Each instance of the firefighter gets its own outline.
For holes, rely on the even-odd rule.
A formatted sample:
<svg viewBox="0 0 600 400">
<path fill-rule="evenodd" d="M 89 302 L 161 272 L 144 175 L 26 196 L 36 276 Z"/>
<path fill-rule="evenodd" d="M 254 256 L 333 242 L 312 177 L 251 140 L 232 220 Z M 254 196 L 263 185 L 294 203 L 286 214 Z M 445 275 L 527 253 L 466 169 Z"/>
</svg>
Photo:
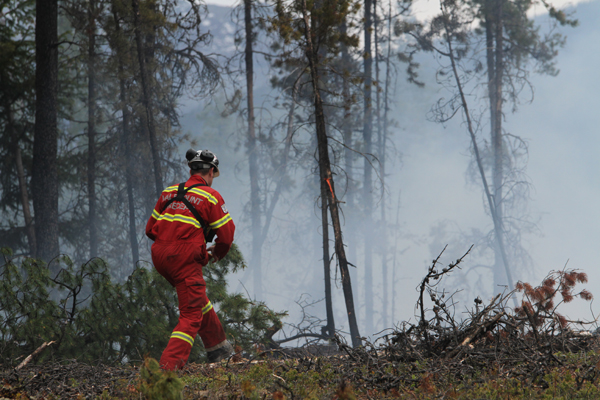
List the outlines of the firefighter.
<svg viewBox="0 0 600 400">
<path fill-rule="evenodd" d="M 216 362 L 230 356 L 233 351 L 231 344 L 227 341 L 224 330 L 214 309 L 206 294 L 206 286 L 201 269 L 211 260 L 218 261 L 228 253 L 233 241 L 235 226 L 220 194 L 212 188 L 213 179 L 219 176 L 219 162 L 215 154 L 207 150 L 196 151 L 191 149 L 186 154 L 191 177 L 184 183 L 166 188 L 158 200 L 146 227 L 146 235 L 154 241 L 151 250 L 153 264 L 157 270 L 176 289 L 179 305 L 179 320 L 160 359 L 161 368 L 167 370 L 182 369 L 187 362 L 195 337 L 199 335 L 206 349 L 209 362 Z M 206 244 L 216 235 L 215 244 L 207 249 Z"/>
</svg>

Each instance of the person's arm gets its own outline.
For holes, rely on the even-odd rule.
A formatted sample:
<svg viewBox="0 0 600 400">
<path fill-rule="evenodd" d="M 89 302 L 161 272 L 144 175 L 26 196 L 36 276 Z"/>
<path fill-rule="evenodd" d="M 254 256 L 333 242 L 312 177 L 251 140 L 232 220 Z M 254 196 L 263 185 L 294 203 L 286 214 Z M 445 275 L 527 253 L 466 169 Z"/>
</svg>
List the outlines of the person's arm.
<svg viewBox="0 0 600 400">
<path fill-rule="evenodd" d="M 162 194 L 157 201 L 157 202 L 149 219 L 146 226 L 146 236 L 152 240 L 156 240 L 156 238 L 152 230 L 154 226 L 161 214 L 162 204 L 162 196 L 163 198 Z"/>
<path fill-rule="evenodd" d="M 229 251 L 233 242 L 235 229 L 235 225 L 229 213 L 221 196 L 216 196 L 219 202 L 211 207 L 210 214 L 207 222 L 210 228 L 215 231 L 217 237 L 214 244 L 206 250 L 211 251 L 213 260 L 217 261 L 223 258 Z"/>
</svg>

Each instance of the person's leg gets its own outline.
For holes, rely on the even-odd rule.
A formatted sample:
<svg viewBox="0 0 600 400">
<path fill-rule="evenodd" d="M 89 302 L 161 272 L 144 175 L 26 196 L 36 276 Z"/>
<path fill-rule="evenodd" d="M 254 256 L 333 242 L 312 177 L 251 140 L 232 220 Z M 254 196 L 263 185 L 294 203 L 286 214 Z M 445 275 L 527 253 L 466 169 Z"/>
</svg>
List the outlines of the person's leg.
<svg viewBox="0 0 600 400">
<path fill-rule="evenodd" d="M 219 361 L 230 356 L 233 352 L 233 348 L 229 342 L 227 341 L 225 333 L 220 321 L 211 303 L 209 301 L 203 308 L 203 316 L 201 322 L 199 333 L 207 353 L 208 362 L 210 363 Z"/>
<path fill-rule="evenodd" d="M 179 302 L 179 310 L 180 314 L 178 323 L 172 333 L 170 340 L 161 357 L 160 364 L 163 369 L 170 370 L 183 368 L 187 362 L 196 336 L 201 325 L 202 315 L 202 305 L 206 298 L 204 281 L 200 276 L 187 279 L 176 286 Z"/>
</svg>

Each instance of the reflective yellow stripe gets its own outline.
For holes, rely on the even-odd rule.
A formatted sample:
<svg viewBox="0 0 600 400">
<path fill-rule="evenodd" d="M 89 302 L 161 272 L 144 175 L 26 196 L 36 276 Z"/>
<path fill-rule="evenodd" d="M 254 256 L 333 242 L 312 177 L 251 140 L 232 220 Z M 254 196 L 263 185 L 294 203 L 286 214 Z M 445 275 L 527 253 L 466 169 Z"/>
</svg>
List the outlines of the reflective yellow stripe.
<svg viewBox="0 0 600 400">
<path fill-rule="evenodd" d="M 198 188 L 191 188 L 188 193 L 193 193 L 201 196 L 207 199 L 211 203 L 217 205 L 218 201 L 215 197 L 208 192 L 205 191 Z M 164 193 L 178 192 L 178 186 L 171 186 L 162 191 Z M 183 188 L 187 190 L 187 187 Z"/>
<path fill-rule="evenodd" d="M 184 215 L 178 214 L 171 214 L 165 213 L 158 218 L 159 222 L 161 220 L 165 220 L 169 222 L 176 222 L 174 221 L 190 224 L 196 227 L 197 228 L 201 228 L 201 226 L 199 222 L 193 217 L 189 217 Z"/>
<path fill-rule="evenodd" d="M 198 188 L 191 188 L 189 192 L 199 195 L 208 199 L 209 202 L 216 205 L 218 202 L 218 200 L 213 196 L 209 193 Z"/>
<path fill-rule="evenodd" d="M 213 229 L 217 229 L 221 227 L 227 223 L 228 222 L 232 220 L 232 219 L 229 213 L 225 215 L 225 216 L 218 220 L 214 222 L 209 224 L 209 226 Z"/>
<path fill-rule="evenodd" d="M 152 215 L 153 218 L 158 219 L 159 219 L 160 215 L 156 210 L 153 210 Z"/>
<path fill-rule="evenodd" d="M 193 337 L 183 332 L 178 331 L 174 331 L 171 336 L 171 338 L 176 338 L 185 341 L 191 345 L 193 345 L 194 339 Z"/>
<path fill-rule="evenodd" d="M 202 308 L 202 313 L 203 315 L 209 312 L 213 307 L 211 302 L 209 301 L 207 305 Z"/>
</svg>

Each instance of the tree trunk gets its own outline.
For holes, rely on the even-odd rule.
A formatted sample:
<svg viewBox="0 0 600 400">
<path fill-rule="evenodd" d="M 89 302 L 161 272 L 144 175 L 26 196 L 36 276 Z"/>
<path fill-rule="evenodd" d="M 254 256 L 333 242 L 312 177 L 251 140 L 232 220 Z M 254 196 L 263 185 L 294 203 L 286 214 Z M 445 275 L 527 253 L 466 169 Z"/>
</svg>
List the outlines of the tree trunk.
<svg viewBox="0 0 600 400">
<path fill-rule="evenodd" d="M 488 87 L 490 111 L 491 140 L 492 152 L 492 197 L 494 204 L 493 217 L 495 221 L 495 242 L 494 284 L 494 288 L 509 284 L 512 288 L 513 284 L 504 243 L 503 212 L 503 182 L 504 178 L 503 167 L 504 152 L 502 128 L 502 95 L 503 63 L 503 29 L 502 0 L 487 0 L 485 14 L 486 44 L 486 57 L 488 73 Z"/>
<path fill-rule="evenodd" d="M 330 258 L 329 245 L 329 228 L 328 217 L 327 184 L 324 180 L 320 179 L 321 203 L 322 234 L 323 238 L 322 249 L 323 247 L 324 280 L 325 286 L 325 294 L 326 308 L 327 324 L 323 332 L 329 337 L 333 337 L 335 333 L 335 325 L 334 321 L 332 300 L 331 283 Z"/>
<path fill-rule="evenodd" d="M 159 198 L 164 188 L 162 180 L 162 176 L 155 124 L 152 108 L 150 89 L 150 79 L 147 68 L 146 61 L 146 54 L 144 46 L 142 42 L 141 26 L 139 7 L 139 0 L 132 0 L 133 14 L 135 37 L 140 73 L 142 88 L 143 100 L 146 116 L 145 120 L 148 133 L 153 161 L 155 183 L 156 197 Z"/>
<path fill-rule="evenodd" d="M 35 38 L 36 46 L 36 71 L 35 80 L 36 102 L 33 155 L 32 182 L 32 193 L 35 216 L 35 234 L 37 243 L 36 256 L 48 262 L 59 254 L 58 205 L 58 179 L 57 156 L 58 151 L 57 110 L 58 75 L 58 45 L 57 28 L 58 6 L 57 0 L 36 0 L 36 9 Z"/>
<path fill-rule="evenodd" d="M 96 208 L 96 125 L 96 68 L 95 63 L 96 59 L 95 48 L 96 22 L 95 19 L 96 5 L 95 0 L 89 0 L 88 11 L 88 20 L 89 24 L 88 31 L 88 166 L 87 174 L 89 211 L 88 215 L 89 233 L 90 258 L 98 257 L 97 213 Z"/>
<path fill-rule="evenodd" d="M 31 256 L 35 256 L 36 250 L 35 230 L 34 229 L 33 220 L 30 209 L 29 198 L 27 190 L 27 184 L 22 159 L 22 154 L 19 142 L 19 136 L 15 130 L 12 110 L 11 105 L 7 105 L 6 107 L 8 115 L 8 131 L 12 137 L 14 145 L 14 151 L 15 161 L 20 192 L 27 237 L 29 246 L 29 252 Z"/>
<path fill-rule="evenodd" d="M 384 130 L 381 118 L 381 92 L 379 84 L 380 80 L 379 53 L 379 46 L 377 5 L 377 1 L 373 0 L 374 41 L 375 45 L 375 79 L 378 84 L 376 91 L 376 104 L 377 138 L 380 173 L 381 185 L 381 219 L 380 228 L 377 236 L 379 241 L 382 270 L 382 299 L 381 316 L 384 329 L 388 327 L 388 296 L 387 231 L 386 209 L 385 164 L 386 142 L 386 130 Z M 384 103 L 387 108 L 387 96 Z M 386 97 L 387 95 L 387 79 L 386 81 Z M 386 118 L 387 118 L 387 112 L 383 111 Z"/>
<path fill-rule="evenodd" d="M 137 233 L 133 187 L 134 183 L 133 172 L 135 167 L 133 157 L 131 150 L 131 135 L 129 129 L 131 119 L 131 115 L 127 106 L 127 95 L 125 77 L 124 79 L 125 70 L 123 62 L 124 58 L 123 50 L 119 46 L 118 40 L 115 46 L 117 54 L 119 75 L 120 95 L 122 118 L 122 130 L 121 145 L 124 150 L 125 170 L 126 186 L 128 201 L 129 227 L 129 238 L 132 255 L 132 260 L 134 267 L 139 259 L 139 247 L 137 237 Z M 121 34 L 120 25 L 117 12 L 113 4 L 113 15 L 118 38 Z"/>
<path fill-rule="evenodd" d="M 346 230 L 346 242 L 348 245 L 348 255 L 349 259 L 356 261 L 357 257 L 357 250 L 358 230 L 354 228 L 356 221 L 356 211 L 355 196 L 356 184 L 354 179 L 353 162 L 355 155 L 353 149 L 353 122 L 352 105 L 353 101 L 350 90 L 350 71 L 344 70 L 342 73 L 343 80 L 342 93 L 344 104 L 344 115 L 341 124 L 341 130 L 343 137 L 344 147 L 344 168 L 347 180 L 346 197 L 346 226 L 350 228 Z M 341 42 L 341 57 L 343 66 L 351 66 L 352 60 L 347 45 Z M 350 273 L 353 280 L 357 281 L 357 273 L 356 268 L 353 268 Z M 341 28 L 343 34 L 345 35 L 347 31 L 347 23 L 344 21 Z"/>
<path fill-rule="evenodd" d="M 328 151 L 328 141 L 322 100 L 320 94 L 319 84 L 320 80 L 317 68 L 318 62 L 318 55 L 312 40 L 312 31 L 305 0 L 303 0 L 303 14 L 304 18 L 306 47 L 305 52 L 309 64 L 312 81 L 315 115 L 317 142 L 318 146 L 320 179 L 327 184 L 327 198 L 333 227 L 335 242 L 335 250 L 339 264 L 349 323 L 351 338 L 353 346 L 357 347 L 361 345 L 361 340 L 356 320 L 351 283 L 343 241 L 338 206 Z"/>
<path fill-rule="evenodd" d="M 494 130 L 492 134 L 493 164 L 493 181 L 495 206 L 497 217 L 500 223 L 500 233 L 501 237 L 497 237 L 497 241 L 504 241 L 504 228 L 503 224 L 504 220 L 503 205 L 503 183 L 504 179 L 503 162 L 504 155 L 502 125 L 502 96 L 503 90 L 502 86 L 503 72 L 503 31 L 502 0 L 496 0 L 495 46 L 495 57 L 494 90 L 495 94 L 494 103 L 490 105 L 494 110 Z M 508 283 L 508 276 L 502 273 L 502 269 L 503 259 L 497 250 L 496 254 L 497 266 L 494 270 L 499 270 L 499 278 L 495 285 Z M 507 271 L 508 265 L 504 265 L 504 270 Z M 511 286 L 515 282 L 510 282 Z"/>
<path fill-rule="evenodd" d="M 261 266 L 262 255 L 260 205 L 258 178 L 258 154 L 256 146 L 255 119 L 254 113 L 253 90 L 253 39 L 252 16 L 252 0 L 244 0 L 245 26 L 246 43 L 245 50 L 246 79 L 247 89 L 248 138 L 247 142 L 249 165 L 250 191 L 250 206 L 252 230 L 252 267 L 254 270 L 254 294 L 256 298 L 262 299 L 262 264 Z"/>
<path fill-rule="evenodd" d="M 364 25 L 364 40 L 365 44 L 364 63 L 364 114 L 363 129 L 364 153 L 363 209 L 364 207 L 364 219 L 363 223 L 365 236 L 364 243 L 365 261 L 364 268 L 365 276 L 364 280 L 365 294 L 365 327 L 368 333 L 373 333 L 373 315 L 374 311 L 373 302 L 372 254 L 373 239 L 372 202 L 372 168 L 370 160 L 370 155 L 372 152 L 372 81 L 372 45 L 371 40 L 372 18 L 372 0 L 365 0 Z"/>
</svg>

